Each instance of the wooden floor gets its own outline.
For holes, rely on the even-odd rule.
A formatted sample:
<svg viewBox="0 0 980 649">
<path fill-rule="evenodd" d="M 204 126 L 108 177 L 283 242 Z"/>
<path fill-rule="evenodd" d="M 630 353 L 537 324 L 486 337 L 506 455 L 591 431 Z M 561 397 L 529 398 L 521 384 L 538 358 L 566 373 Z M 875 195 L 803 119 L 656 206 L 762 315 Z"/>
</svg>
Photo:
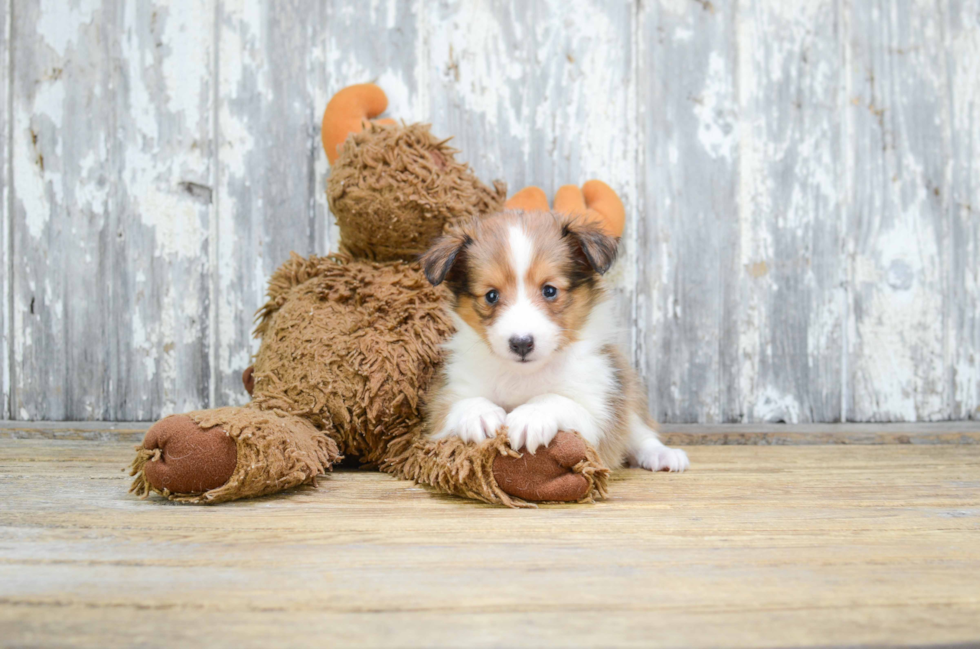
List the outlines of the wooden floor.
<svg viewBox="0 0 980 649">
<path fill-rule="evenodd" d="M 121 470 L 131 454 L 130 441 L 0 438 L 0 645 L 176 645 L 198 639 L 210 645 L 411 646 L 650 646 L 931 645 L 980 643 L 980 445 L 690 446 L 692 470 L 680 476 L 623 470 L 614 475 L 610 499 L 594 506 L 552 506 L 518 512 L 447 497 L 377 473 L 344 471 L 325 478 L 317 489 L 214 507 L 178 506 L 156 499 L 140 501 L 127 494 L 128 477 Z"/>
</svg>

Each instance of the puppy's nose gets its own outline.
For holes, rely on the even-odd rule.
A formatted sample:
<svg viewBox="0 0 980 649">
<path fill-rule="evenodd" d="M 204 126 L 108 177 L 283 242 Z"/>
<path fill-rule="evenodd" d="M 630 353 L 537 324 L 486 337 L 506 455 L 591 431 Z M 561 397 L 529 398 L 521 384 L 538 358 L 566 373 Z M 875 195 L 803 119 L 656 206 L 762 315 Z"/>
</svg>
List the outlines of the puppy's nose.
<svg viewBox="0 0 980 649">
<path fill-rule="evenodd" d="M 527 335 L 525 336 L 514 336 L 509 339 L 510 350 L 519 355 L 523 359 L 534 349 L 534 340 L 532 336 Z"/>
</svg>

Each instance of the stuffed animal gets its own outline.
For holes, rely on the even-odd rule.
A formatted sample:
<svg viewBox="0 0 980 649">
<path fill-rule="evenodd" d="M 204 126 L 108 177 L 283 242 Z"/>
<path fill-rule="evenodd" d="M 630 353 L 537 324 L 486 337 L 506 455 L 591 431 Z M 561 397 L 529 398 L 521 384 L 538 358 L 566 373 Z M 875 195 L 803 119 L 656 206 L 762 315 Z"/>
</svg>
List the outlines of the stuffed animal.
<svg viewBox="0 0 980 649">
<path fill-rule="evenodd" d="M 502 182 L 486 187 L 426 125 L 370 120 L 384 111 L 388 101 L 378 86 L 366 84 L 345 88 L 328 102 L 321 135 L 332 168 L 327 188 L 329 203 L 341 231 L 340 252 L 325 257 L 292 255 L 270 278 L 267 303 L 258 311 L 255 334 L 262 341 L 254 363 L 242 377 L 252 401 L 245 406 L 219 408 L 169 416 L 151 426 L 131 466 L 132 492 L 144 498 L 153 492 L 180 502 L 214 503 L 274 493 L 315 481 L 343 456 L 448 493 L 509 506 L 530 506 L 533 501 L 590 501 L 604 495 L 608 471 L 578 434 L 563 430 L 548 447 L 531 454 L 511 451 L 504 433 L 479 444 L 467 444 L 454 437 L 432 442 L 425 434 L 421 409 L 425 391 L 442 356 L 441 345 L 453 331 L 446 307 L 447 292 L 429 285 L 415 260 L 448 227 L 462 219 L 500 210 L 507 192 Z M 621 231 L 624 210 L 612 189 L 593 181 L 582 188 L 564 187 L 556 197 L 556 208 L 608 222 L 615 235 Z M 514 209 L 548 210 L 547 201 L 540 189 L 529 188 L 517 194 L 508 205 Z"/>
</svg>

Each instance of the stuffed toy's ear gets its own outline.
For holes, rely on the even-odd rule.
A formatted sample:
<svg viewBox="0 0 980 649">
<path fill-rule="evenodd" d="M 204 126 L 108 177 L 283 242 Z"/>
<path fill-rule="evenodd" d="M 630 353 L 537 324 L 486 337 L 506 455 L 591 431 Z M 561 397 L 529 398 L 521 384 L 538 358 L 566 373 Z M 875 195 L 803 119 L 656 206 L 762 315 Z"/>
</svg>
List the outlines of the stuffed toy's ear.
<svg viewBox="0 0 980 649">
<path fill-rule="evenodd" d="M 473 242 L 471 237 L 464 232 L 461 231 L 445 235 L 439 239 L 435 243 L 420 259 L 427 279 L 433 286 L 437 286 L 445 280 L 467 245 Z"/>
<path fill-rule="evenodd" d="M 340 154 L 340 149 L 350 133 L 362 132 L 366 123 L 385 111 L 388 101 L 384 91 L 374 84 L 359 84 L 346 87 L 335 94 L 328 103 L 322 120 L 321 136 L 324 149 L 331 164 L 335 162 Z M 373 120 L 373 123 L 383 125 L 394 125 L 395 121 L 391 119 Z"/>
<path fill-rule="evenodd" d="M 583 266 L 587 265 L 588 269 L 601 275 L 608 271 L 615 260 L 617 255 L 619 239 L 606 233 L 603 224 L 592 220 L 588 220 L 580 216 L 572 218 L 565 222 L 562 229 L 562 236 L 568 238 L 576 253 L 580 258 Z"/>
<path fill-rule="evenodd" d="M 598 223 L 607 234 L 617 238 L 623 235 L 625 220 L 625 209 L 617 194 L 604 182 L 597 180 L 590 180 L 583 185 L 581 189 L 573 185 L 566 185 L 559 188 L 555 195 L 554 210 L 571 216 L 578 216 L 584 220 Z"/>
</svg>

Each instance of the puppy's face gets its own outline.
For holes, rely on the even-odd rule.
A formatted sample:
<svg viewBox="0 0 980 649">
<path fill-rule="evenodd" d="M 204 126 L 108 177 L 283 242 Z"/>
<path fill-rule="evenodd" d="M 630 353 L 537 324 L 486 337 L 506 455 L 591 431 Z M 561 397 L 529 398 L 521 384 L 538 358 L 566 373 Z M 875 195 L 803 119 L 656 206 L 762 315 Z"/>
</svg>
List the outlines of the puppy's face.
<svg viewBox="0 0 980 649">
<path fill-rule="evenodd" d="M 615 257 L 618 241 L 606 235 L 596 225 L 549 213 L 502 212 L 486 218 L 472 221 L 440 240 L 421 258 L 427 277 L 434 286 L 445 281 L 455 294 L 455 312 L 477 332 L 495 355 L 525 368 L 537 366 L 575 339 L 601 292 L 598 276 L 608 270 Z"/>
</svg>

